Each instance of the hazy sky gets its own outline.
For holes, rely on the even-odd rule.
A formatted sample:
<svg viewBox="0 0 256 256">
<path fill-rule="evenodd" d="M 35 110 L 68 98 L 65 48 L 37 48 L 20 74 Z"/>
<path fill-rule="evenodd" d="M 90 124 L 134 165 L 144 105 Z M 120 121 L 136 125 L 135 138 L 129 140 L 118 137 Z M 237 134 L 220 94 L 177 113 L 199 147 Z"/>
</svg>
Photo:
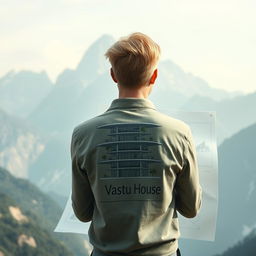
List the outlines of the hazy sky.
<svg viewBox="0 0 256 256">
<path fill-rule="evenodd" d="M 256 0 L 250 0 L 148 0 L 30 0 L 0 0 L 1 5 L 0 12 L 0 77 L 12 69 L 18 71 L 22 69 L 37 71 L 45 70 L 54 82 L 57 75 L 65 68 L 75 68 L 88 46 L 103 34 L 112 34 L 115 39 L 133 32 L 138 31 L 148 34 L 162 47 L 162 60 L 170 59 L 183 68 L 185 72 L 190 72 L 206 80 L 211 86 L 225 89 L 230 91 L 237 90 L 248 92 L 256 91 Z"/>
</svg>

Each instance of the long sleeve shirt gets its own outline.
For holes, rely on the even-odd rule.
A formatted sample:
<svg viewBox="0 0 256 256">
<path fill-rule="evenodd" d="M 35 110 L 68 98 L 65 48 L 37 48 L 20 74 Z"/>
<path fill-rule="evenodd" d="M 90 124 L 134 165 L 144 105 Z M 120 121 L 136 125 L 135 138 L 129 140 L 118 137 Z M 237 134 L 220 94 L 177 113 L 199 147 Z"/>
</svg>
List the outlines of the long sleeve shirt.
<svg viewBox="0 0 256 256">
<path fill-rule="evenodd" d="M 199 181 L 198 167 L 195 146 L 189 126 L 183 122 L 157 111 L 153 103 L 149 99 L 133 98 L 121 98 L 113 100 L 109 108 L 102 114 L 80 124 L 73 130 L 71 145 L 72 171 L 72 204 L 75 214 L 79 220 L 86 222 L 91 221 L 88 235 L 91 243 L 95 247 L 95 256 L 108 255 L 131 255 L 166 256 L 175 252 L 178 247 L 178 239 L 180 235 L 177 212 L 188 218 L 196 217 L 201 205 L 202 190 Z"/>
</svg>

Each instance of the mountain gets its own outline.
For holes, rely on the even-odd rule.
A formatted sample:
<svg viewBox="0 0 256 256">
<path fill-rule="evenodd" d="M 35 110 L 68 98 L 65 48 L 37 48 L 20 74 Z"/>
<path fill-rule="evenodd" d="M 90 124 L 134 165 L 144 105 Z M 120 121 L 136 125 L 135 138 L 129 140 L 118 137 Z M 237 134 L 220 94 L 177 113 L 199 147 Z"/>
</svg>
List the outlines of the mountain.
<svg viewBox="0 0 256 256">
<path fill-rule="evenodd" d="M 195 111 L 216 111 L 217 129 L 217 137 L 219 142 L 222 142 L 225 138 L 229 137 L 233 134 L 246 127 L 256 122 L 256 117 L 255 113 L 256 105 L 256 92 L 244 95 L 240 95 L 232 98 L 216 101 L 208 97 L 204 97 L 196 95 L 186 102 L 181 108 L 182 110 Z"/>
<path fill-rule="evenodd" d="M 28 167 L 40 154 L 44 149 L 44 144 L 41 137 L 35 129 L 25 121 L 19 118 L 10 115 L 6 113 L 0 109 L 0 165 L 8 169 L 14 176 L 19 177 L 28 178 Z"/>
<path fill-rule="evenodd" d="M 105 98 L 108 100 L 109 91 L 104 90 L 105 83 L 104 79 L 109 71 L 109 64 L 104 55 L 105 51 L 114 43 L 113 37 L 109 35 L 103 35 L 91 45 L 85 53 L 75 70 L 67 69 L 62 72 L 58 77 L 56 81 L 56 84 L 50 94 L 42 100 L 38 107 L 33 111 L 29 117 L 29 120 L 37 126 L 42 128 L 46 133 L 65 132 L 69 131 L 86 116 L 88 109 L 84 109 L 80 104 L 85 104 L 89 97 L 83 98 L 80 97 L 90 90 L 92 84 L 95 86 L 95 81 L 99 81 L 95 89 L 97 94 L 103 94 L 106 92 Z M 97 108 L 97 101 L 93 101 L 89 108 L 89 109 L 93 109 Z"/>
<path fill-rule="evenodd" d="M 100 75 L 105 73 L 105 72 L 109 70 L 109 65 L 104 55 L 107 49 L 115 42 L 114 38 L 110 35 L 106 34 L 104 34 L 95 41 L 88 49 L 85 53 L 77 66 L 75 71 L 77 76 L 81 80 L 84 85 L 86 85 L 93 81 Z"/>
<path fill-rule="evenodd" d="M 1 202 L 0 209 L 1 214 L 0 217 L 0 234 L 1 238 L 0 243 L 0 255 L 10 256 L 17 255 L 24 255 L 28 256 L 39 255 L 43 256 L 47 255 L 66 256 L 72 256 L 73 254 L 69 251 L 67 247 L 51 235 L 49 232 L 38 225 L 40 221 L 35 215 L 28 210 L 22 208 L 20 204 L 5 194 L 0 193 L 0 198 Z"/>
<path fill-rule="evenodd" d="M 56 246 L 56 250 L 62 249 L 66 253 L 71 252 L 68 254 L 54 254 L 49 250 L 47 254 L 22 254 L 25 255 L 73 255 L 80 256 L 88 254 L 88 242 L 85 236 L 74 234 L 72 235 L 52 232 L 54 229 L 62 213 L 62 209 L 47 195 L 40 191 L 35 185 L 24 179 L 14 177 L 6 170 L 0 167 L 0 192 L 2 196 L 1 200 L 0 211 L 1 215 L 0 220 L 1 225 L 4 229 L 0 228 L 1 236 L 6 238 L 0 241 L 0 252 L 2 246 L 7 252 L 14 242 L 15 243 L 17 234 L 25 234 L 21 240 L 30 240 L 32 245 L 36 244 L 41 247 L 41 244 L 45 248 L 52 249 L 50 248 Z M 10 206 L 14 207 L 13 211 L 19 217 L 28 221 L 22 224 L 25 225 L 18 225 L 15 220 L 10 220 Z M 49 242 L 49 246 L 45 244 Z M 31 236 L 34 239 L 30 239 Z"/>
<path fill-rule="evenodd" d="M 183 95 L 183 97 L 187 99 L 193 96 L 197 95 L 207 97 L 209 97 L 214 100 L 220 100 L 234 97 L 241 94 L 241 92 L 228 92 L 224 90 L 210 87 L 208 83 L 203 79 L 190 73 L 191 72 L 186 72 L 180 67 L 171 60 L 167 60 L 163 61 L 160 61 L 158 68 L 159 72 L 158 82 L 159 86 L 155 91 L 163 96 L 166 94 L 160 91 L 166 91 L 169 97 L 169 102 L 175 94 Z M 176 107 L 180 107 L 180 104 L 177 104 Z"/>
<path fill-rule="evenodd" d="M 104 54 L 109 47 L 114 43 L 113 37 L 109 35 L 104 35 L 99 38 L 90 46 L 81 59 L 75 70 L 67 69 L 62 72 L 57 79 L 56 84 L 52 90 L 41 102 L 29 117 L 30 121 L 42 129 L 47 133 L 66 132 L 71 130 L 76 124 L 85 120 L 105 109 L 110 104 L 111 100 L 117 97 L 118 93 L 116 85 L 112 80 L 109 73 L 110 65 Z M 211 88 L 206 81 L 189 73 L 184 72 L 179 66 L 170 60 L 159 62 L 159 75 L 154 89 L 150 98 L 159 108 L 173 108 L 177 109 L 188 101 L 189 98 L 199 94 L 205 97 L 210 97 L 215 100 L 220 100 L 226 98 L 232 98 L 240 92 L 230 93 L 219 89 Z M 99 102 L 98 98 L 102 99 Z"/>
<path fill-rule="evenodd" d="M 42 100 L 52 89 L 53 85 L 45 71 L 39 73 L 25 70 L 19 72 L 15 72 L 12 70 L 0 79 L 0 107 L 5 111 L 10 114 L 14 114 L 17 116 L 25 118 L 31 113 Z"/>
<path fill-rule="evenodd" d="M 255 163 L 256 141 L 256 122 L 254 124 L 238 132 L 230 138 L 225 140 L 218 148 L 219 168 L 219 200 L 217 224 L 216 234 L 216 238 L 215 242 L 191 241 L 181 240 L 182 250 L 185 255 L 196 256 L 200 256 L 211 255 L 223 252 L 223 251 L 237 243 L 254 227 L 256 227 L 256 174 Z"/>
<path fill-rule="evenodd" d="M 54 86 L 45 71 L 39 72 L 34 72 L 26 70 L 18 72 L 10 71 L 0 79 L 0 108 L 9 113 L 26 119 L 27 117 L 40 127 L 48 131 L 55 131 L 58 127 L 54 127 L 54 121 L 50 120 L 49 125 L 47 122 L 47 117 L 54 113 L 60 117 L 61 124 L 65 124 L 65 116 L 72 115 L 74 112 L 73 104 L 76 100 L 77 95 L 90 84 L 95 82 L 101 76 L 109 73 L 110 64 L 104 55 L 106 51 L 115 41 L 111 35 L 105 34 L 96 40 L 92 44 L 85 52 L 77 66 L 74 70 L 69 69 L 63 70 L 56 80 L 56 84 Z M 199 95 L 217 100 L 221 100 L 225 98 L 231 98 L 242 93 L 238 92 L 230 93 L 219 89 L 211 88 L 205 80 L 190 73 L 186 73 L 181 67 L 169 60 L 159 62 L 159 77 L 157 80 L 157 85 L 158 89 L 153 91 L 152 98 L 160 108 L 178 108 L 194 95 Z M 104 85 L 104 81 L 101 85 L 99 83 L 95 89 L 99 94 Z M 66 115 L 60 111 L 68 111 Z M 112 82 L 113 89 L 116 85 Z"/>
<path fill-rule="evenodd" d="M 77 76 L 74 70 L 67 69 L 57 78 L 56 84 L 51 92 L 38 106 L 29 117 L 29 119 L 35 126 L 39 127 L 41 132 L 48 134 L 59 132 L 66 131 L 69 126 L 73 124 L 70 120 L 71 120 L 75 110 L 73 105 L 76 105 L 77 99 L 83 91 L 84 89 L 82 82 Z"/>
</svg>

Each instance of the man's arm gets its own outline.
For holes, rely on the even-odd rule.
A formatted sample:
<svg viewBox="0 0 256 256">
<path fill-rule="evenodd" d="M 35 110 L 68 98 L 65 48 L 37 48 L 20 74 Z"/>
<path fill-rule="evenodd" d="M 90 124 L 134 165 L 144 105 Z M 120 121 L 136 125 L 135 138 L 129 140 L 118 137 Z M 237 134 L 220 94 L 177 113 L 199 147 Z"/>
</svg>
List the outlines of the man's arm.
<svg viewBox="0 0 256 256">
<path fill-rule="evenodd" d="M 197 164 L 196 149 L 192 136 L 190 128 L 185 139 L 184 153 L 183 157 L 184 161 L 182 171 L 178 174 L 175 187 L 176 199 L 176 208 L 183 217 L 192 218 L 196 216 L 201 206 L 202 194 L 202 190 L 199 181 L 198 162 Z"/>
<path fill-rule="evenodd" d="M 72 173 L 72 193 L 71 197 L 72 201 L 72 206 L 75 214 L 78 219 L 83 222 L 88 222 L 92 220 L 92 218 L 94 207 L 94 198 L 88 178 L 86 171 L 86 170 L 81 169 L 78 159 L 78 144 L 76 140 L 75 131 L 74 131 L 72 135 L 71 146 Z"/>
</svg>

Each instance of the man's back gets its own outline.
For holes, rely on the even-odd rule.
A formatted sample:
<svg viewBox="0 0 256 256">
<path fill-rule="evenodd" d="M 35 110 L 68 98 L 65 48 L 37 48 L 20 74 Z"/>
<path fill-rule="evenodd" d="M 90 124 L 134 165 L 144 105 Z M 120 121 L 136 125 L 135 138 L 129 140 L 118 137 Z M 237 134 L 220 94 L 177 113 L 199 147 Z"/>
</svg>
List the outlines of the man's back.
<svg viewBox="0 0 256 256">
<path fill-rule="evenodd" d="M 170 255 L 178 249 L 179 228 L 176 209 L 186 217 L 194 217 L 200 207 L 201 201 L 201 188 L 199 184 L 197 164 L 195 154 L 195 149 L 190 129 L 185 123 L 158 112 L 150 100 L 139 98 L 120 98 L 113 101 L 109 109 L 103 114 L 85 122 L 75 128 L 72 138 L 71 150 L 72 154 L 73 186 L 72 199 L 74 211 L 79 219 L 83 221 L 92 221 L 89 233 L 90 241 L 95 249 L 95 255 L 123 255 Z"/>
</svg>

